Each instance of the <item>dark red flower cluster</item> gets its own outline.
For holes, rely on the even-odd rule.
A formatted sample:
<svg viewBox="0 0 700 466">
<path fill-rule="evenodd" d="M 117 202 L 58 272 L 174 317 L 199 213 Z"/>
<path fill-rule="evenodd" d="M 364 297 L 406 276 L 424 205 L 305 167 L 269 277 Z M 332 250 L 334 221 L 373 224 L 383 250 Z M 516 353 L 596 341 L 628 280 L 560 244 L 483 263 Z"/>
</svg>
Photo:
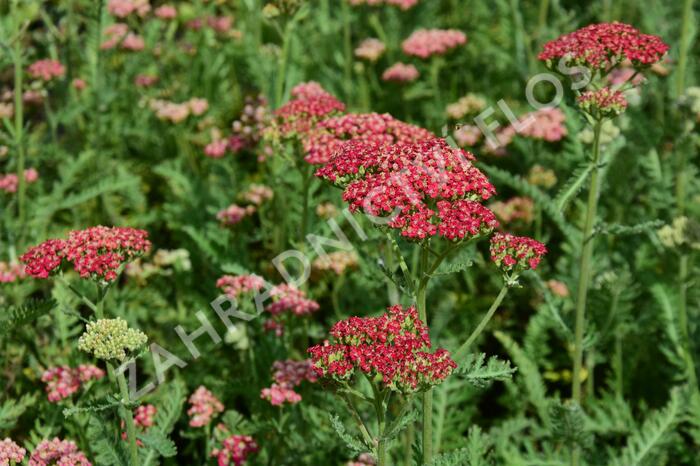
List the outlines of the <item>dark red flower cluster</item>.
<svg viewBox="0 0 700 466">
<path fill-rule="evenodd" d="M 309 131 L 322 119 L 344 111 L 345 105 L 321 87 L 318 83 L 312 82 L 299 85 L 292 90 L 294 98 L 275 111 L 277 131 L 284 137 L 288 137 L 305 134 Z"/>
<path fill-rule="evenodd" d="M 401 143 L 390 145 L 352 140 L 344 144 L 327 165 L 317 170 L 316 175 L 344 188 L 343 199 L 349 203 L 351 211 L 362 211 L 375 217 L 388 216 L 385 220 L 388 227 L 401 230 L 401 236 L 418 240 L 437 235 L 453 240 L 459 240 L 489 232 L 498 225 L 495 215 L 479 202 L 490 198 L 496 190 L 484 174 L 473 165 L 474 156 L 467 151 L 450 147 L 444 139 L 435 138 L 414 143 Z"/>
<path fill-rule="evenodd" d="M 621 23 L 613 22 L 590 25 L 546 43 L 538 58 L 543 61 L 566 60 L 566 64 L 577 64 L 592 68 L 608 68 L 629 59 L 634 66 L 651 65 L 660 61 L 669 48 L 658 36 L 643 34 L 632 26 Z"/>
<path fill-rule="evenodd" d="M 121 266 L 139 257 L 150 250 L 151 245 L 146 231 L 130 228 L 96 226 L 83 230 L 70 232 L 67 239 L 50 239 L 39 245 L 28 250 L 20 259 L 26 266 L 26 272 L 33 277 L 45 279 L 53 273 L 58 271 L 64 263 L 69 262 L 81 277 L 110 282 L 115 280 Z"/>
<path fill-rule="evenodd" d="M 504 273 L 509 274 L 513 273 L 517 274 L 525 270 L 534 269 L 539 265 L 541 259 L 547 252 L 545 245 L 529 237 L 520 237 L 505 233 L 495 233 L 491 239 L 490 249 L 491 259 Z"/>
<path fill-rule="evenodd" d="M 369 113 L 365 114 L 350 114 L 329 118 L 320 122 L 314 131 L 310 132 L 304 141 L 304 148 L 307 153 L 305 160 L 312 164 L 327 164 L 344 142 L 351 139 L 377 143 L 386 145 L 401 142 L 415 142 L 435 138 L 431 132 L 422 128 L 400 121 L 387 114 Z"/>
<path fill-rule="evenodd" d="M 577 103 L 582 110 L 595 118 L 610 118 L 619 115 L 626 109 L 628 104 L 624 94 L 620 91 L 617 91 L 607 87 L 596 90 L 586 91 L 577 98 Z"/>
<path fill-rule="evenodd" d="M 213 449 L 211 456 L 216 457 L 218 466 L 239 466 L 245 463 L 246 459 L 252 454 L 257 452 L 259 448 L 257 444 L 253 438 L 247 435 L 232 435 L 223 440 L 222 449 Z"/>
<path fill-rule="evenodd" d="M 392 390 L 407 393 L 425 390 L 442 382 L 456 367 L 456 363 L 452 360 L 448 351 L 440 348 L 433 353 L 429 352 L 431 345 L 427 328 L 419 318 L 415 307 L 403 308 L 397 305 L 389 308 L 387 313 L 379 317 L 353 317 L 335 324 L 330 332 L 334 340 L 333 344 L 329 342 L 309 348 L 315 368 L 319 376 L 340 382 L 349 381 L 357 370 Z"/>
</svg>

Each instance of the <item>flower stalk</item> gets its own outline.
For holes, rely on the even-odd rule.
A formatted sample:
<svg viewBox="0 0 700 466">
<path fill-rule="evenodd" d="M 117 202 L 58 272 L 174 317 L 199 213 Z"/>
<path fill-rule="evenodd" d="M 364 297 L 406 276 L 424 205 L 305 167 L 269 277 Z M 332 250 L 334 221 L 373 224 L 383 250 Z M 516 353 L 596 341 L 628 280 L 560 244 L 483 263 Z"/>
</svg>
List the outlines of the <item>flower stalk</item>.
<svg viewBox="0 0 700 466">
<path fill-rule="evenodd" d="M 497 310 L 511 287 L 506 283 L 503 286 L 487 312 L 480 322 L 467 339 L 458 349 L 454 354 L 454 360 L 459 361 L 466 356 L 467 352 L 476 339 L 479 337 Z"/>
</svg>

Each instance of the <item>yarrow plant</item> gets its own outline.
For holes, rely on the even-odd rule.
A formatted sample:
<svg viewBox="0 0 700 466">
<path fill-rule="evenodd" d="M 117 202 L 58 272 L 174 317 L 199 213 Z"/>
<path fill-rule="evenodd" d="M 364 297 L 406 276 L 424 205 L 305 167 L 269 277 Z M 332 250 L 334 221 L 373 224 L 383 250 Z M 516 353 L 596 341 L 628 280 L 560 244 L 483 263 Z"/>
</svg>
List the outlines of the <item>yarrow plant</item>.
<svg viewBox="0 0 700 466">
<path fill-rule="evenodd" d="M 193 427 L 201 427 L 208 426 L 216 416 L 224 411 L 224 406 L 216 396 L 204 386 L 199 386 L 187 401 L 191 405 L 187 412 L 190 417 L 189 425 Z"/>
<path fill-rule="evenodd" d="M 84 453 L 79 450 L 75 442 L 68 440 L 61 440 L 57 437 L 51 440 L 44 440 L 40 442 L 30 456 L 28 463 L 29 466 L 48 466 L 52 465 L 81 466 L 92 466 L 92 464 L 87 458 Z"/>
<path fill-rule="evenodd" d="M 59 366 L 47 369 L 41 376 L 42 382 L 46 383 L 45 389 L 50 402 L 58 402 L 67 398 L 76 392 L 85 384 L 93 380 L 99 380 L 105 376 L 105 372 L 99 368 L 93 365 L 80 365 L 74 369 L 68 366 Z"/>
<path fill-rule="evenodd" d="M 114 319 L 99 319 L 87 324 L 85 333 L 80 337 L 78 344 L 78 348 L 86 352 L 93 354 L 97 359 L 124 361 L 128 355 L 132 355 L 143 347 L 147 341 L 147 337 L 143 332 L 128 327 L 128 323 L 124 320 L 120 318 Z"/>
<path fill-rule="evenodd" d="M 26 450 L 22 448 L 9 438 L 6 438 L 0 442 L 0 465 L 4 466 L 8 466 L 21 463 L 26 455 Z"/>
</svg>

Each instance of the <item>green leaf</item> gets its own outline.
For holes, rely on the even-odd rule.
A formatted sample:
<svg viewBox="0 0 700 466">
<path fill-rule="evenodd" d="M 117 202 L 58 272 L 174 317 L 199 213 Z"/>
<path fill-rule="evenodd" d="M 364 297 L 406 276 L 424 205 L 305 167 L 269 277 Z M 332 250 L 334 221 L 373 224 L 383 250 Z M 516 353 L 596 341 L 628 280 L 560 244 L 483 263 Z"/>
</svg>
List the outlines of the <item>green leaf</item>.
<svg viewBox="0 0 700 466">
<path fill-rule="evenodd" d="M 9 399 L 0 406 L 0 429 L 5 430 L 11 430 L 16 424 L 19 418 L 27 409 L 27 408 L 35 403 L 37 398 L 35 394 L 31 395 L 24 395 L 19 400 Z"/>
<path fill-rule="evenodd" d="M 417 410 L 413 408 L 413 404 L 409 401 L 401 412 L 387 428 L 382 438 L 385 441 L 389 441 L 394 439 L 407 427 L 418 420 L 419 414 Z"/>
<path fill-rule="evenodd" d="M 52 308 L 56 305 L 56 301 L 52 299 L 46 300 L 29 300 L 20 306 L 13 306 L 0 311 L 0 334 L 6 334 L 15 329 L 24 325 L 31 323 L 39 317 L 50 312 Z"/>
<path fill-rule="evenodd" d="M 468 461 L 468 466 L 489 466 L 491 463 L 489 457 L 493 444 L 489 435 L 485 434 L 480 427 L 475 425 L 469 429 L 466 448 Z"/>
<path fill-rule="evenodd" d="M 590 448 L 593 443 L 593 437 L 591 433 L 586 430 L 586 418 L 579 404 L 575 402 L 569 402 L 563 403 L 557 400 L 552 402 L 549 409 L 549 416 L 551 420 L 551 428 L 554 438 L 561 442 L 570 448 L 576 446 L 586 449 Z"/>
<path fill-rule="evenodd" d="M 86 433 L 91 449 L 93 452 L 95 463 L 101 466 L 130 466 L 124 448 L 124 442 L 121 441 L 121 436 L 107 427 L 116 423 L 114 421 L 110 422 L 103 417 L 96 414 L 91 414 L 89 420 Z"/>
<path fill-rule="evenodd" d="M 510 361 L 501 360 L 494 356 L 486 360 L 486 354 L 481 353 L 479 354 L 469 354 L 456 372 L 467 380 L 473 386 L 479 388 L 485 388 L 495 381 L 502 381 L 509 380 L 518 369 L 510 366 Z"/>
<path fill-rule="evenodd" d="M 347 432 L 344 426 L 337 415 L 331 414 L 330 417 L 331 424 L 336 433 L 351 451 L 355 454 L 359 454 L 365 452 L 369 449 L 372 450 L 371 446 L 366 445 L 360 438 L 353 436 Z"/>
<path fill-rule="evenodd" d="M 177 453 L 177 449 L 175 443 L 171 440 L 163 433 L 156 429 L 150 429 L 137 435 L 138 439 L 140 439 L 146 447 L 154 449 L 160 456 L 166 457 L 174 457 Z"/>
<path fill-rule="evenodd" d="M 593 170 L 594 165 L 587 163 L 576 168 L 570 177 L 557 194 L 554 201 L 561 212 L 564 212 L 570 202 L 580 191 Z"/>
</svg>

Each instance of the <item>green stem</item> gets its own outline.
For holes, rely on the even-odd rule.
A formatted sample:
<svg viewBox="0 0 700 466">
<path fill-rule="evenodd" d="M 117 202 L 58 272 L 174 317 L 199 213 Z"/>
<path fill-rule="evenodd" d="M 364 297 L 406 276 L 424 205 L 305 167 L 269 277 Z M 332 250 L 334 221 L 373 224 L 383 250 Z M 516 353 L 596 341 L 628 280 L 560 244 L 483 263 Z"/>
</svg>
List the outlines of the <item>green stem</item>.
<svg viewBox="0 0 700 466">
<path fill-rule="evenodd" d="M 125 376 L 123 372 L 116 375 L 122 401 L 127 406 L 122 406 L 120 410 L 122 418 L 125 422 L 127 434 L 127 439 L 131 464 L 135 465 L 139 465 L 138 449 L 135 426 L 133 418 L 133 414 L 128 407 L 130 399 L 129 396 L 129 392 Z M 108 362 L 108 365 L 114 373 L 114 370 Z"/>
<path fill-rule="evenodd" d="M 685 78 L 688 58 L 688 54 L 690 47 L 690 30 L 693 14 L 693 0 L 685 0 L 683 4 L 683 15 L 681 29 L 681 35 L 679 47 L 679 53 L 678 66 L 676 72 L 676 97 L 679 97 L 683 92 L 685 88 Z"/>
<path fill-rule="evenodd" d="M 574 355 L 572 381 L 572 399 L 580 405 L 582 400 L 581 391 L 581 372 L 583 356 L 583 339 L 585 327 L 585 320 L 586 302 L 591 273 L 591 261 L 594 242 L 591 236 L 596 216 L 600 180 L 599 176 L 600 140 L 602 121 L 598 120 L 594 125 L 593 160 L 593 167 L 590 182 L 584 229 L 582 233 L 582 244 L 575 316 L 575 330 Z M 575 446 L 572 451 L 571 460 L 572 466 L 577 466 L 579 462 L 580 450 Z"/>
<path fill-rule="evenodd" d="M 424 392 L 422 397 L 423 421 L 422 429 L 423 451 L 423 463 L 428 464 L 432 461 L 433 453 L 433 434 L 432 430 L 433 398 L 433 392 L 431 388 Z M 419 317 L 428 326 L 426 302 L 426 291 L 428 282 L 426 276 L 429 251 L 426 245 L 421 245 L 417 279 L 419 284 L 416 297 L 416 305 L 418 309 Z"/>
<path fill-rule="evenodd" d="M 16 2 L 12 2 L 13 10 L 13 16 L 16 27 L 16 35 L 14 39 L 14 50 L 13 54 L 14 76 L 14 143 L 17 154 L 18 205 L 18 218 L 20 231 L 23 232 L 26 212 L 25 199 L 26 195 L 25 164 L 24 136 L 23 125 L 23 68 L 22 53 L 21 28 L 16 12 Z"/>
<path fill-rule="evenodd" d="M 275 105 L 280 106 L 284 95 L 286 76 L 286 72 L 288 61 L 290 39 L 293 25 L 293 20 L 290 20 L 285 27 L 283 35 L 283 41 L 278 70 L 275 94 Z"/>
<path fill-rule="evenodd" d="M 341 393 L 341 396 L 346 403 L 351 414 L 355 420 L 359 428 L 366 443 L 370 445 L 373 443 L 371 435 L 360 415 L 350 395 L 344 394 Z"/>
<path fill-rule="evenodd" d="M 466 354 L 470 347 L 483 331 L 493 316 L 507 294 L 509 289 L 508 285 L 503 285 L 499 293 L 489 309 L 476 328 L 475 328 L 467 339 L 454 354 L 454 359 L 459 362 Z"/>
<path fill-rule="evenodd" d="M 384 396 L 380 390 L 372 383 L 372 387 L 374 394 L 374 405 L 378 423 L 377 454 L 378 466 L 387 466 L 387 458 L 386 443 L 383 438 L 385 431 L 386 424 L 385 420 L 384 403 Z"/>
<path fill-rule="evenodd" d="M 300 231 L 300 245 L 304 244 L 308 228 L 310 201 L 310 188 L 313 177 L 313 174 L 310 170 L 311 165 L 301 162 L 309 167 L 304 166 L 301 171 L 303 179 L 303 189 L 302 194 L 303 198 L 302 211 L 302 219 Z"/>
<path fill-rule="evenodd" d="M 546 24 L 547 17 L 549 8 L 549 0 L 540 0 L 538 18 L 538 23 L 536 36 L 538 40 L 541 40 L 543 31 Z"/>
<path fill-rule="evenodd" d="M 688 328 L 687 299 L 687 286 L 689 266 L 689 256 L 685 253 L 680 257 L 679 270 L 679 296 L 678 313 L 679 325 L 683 340 L 683 352 L 686 363 L 687 376 L 692 388 L 697 390 L 698 386 L 697 378 L 695 370 L 695 366 L 691 350 L 691 341 Z"/>
</svg>

